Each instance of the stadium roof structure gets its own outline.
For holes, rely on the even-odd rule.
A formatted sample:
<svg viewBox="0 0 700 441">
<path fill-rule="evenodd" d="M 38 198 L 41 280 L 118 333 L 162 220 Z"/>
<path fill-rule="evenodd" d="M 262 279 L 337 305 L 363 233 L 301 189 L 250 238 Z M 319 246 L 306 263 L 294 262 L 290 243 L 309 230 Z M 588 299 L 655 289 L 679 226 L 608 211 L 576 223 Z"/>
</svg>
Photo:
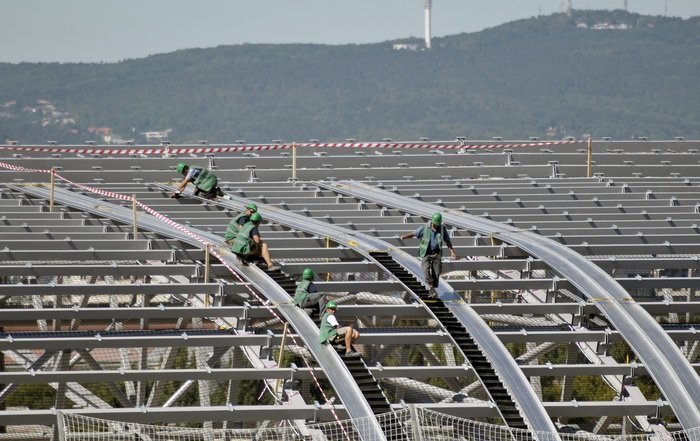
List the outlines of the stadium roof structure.
<svg viewBox="0 0 700 441">
<path fill-rule="evenodd" d="M 0 438 L 52 438 L 57 411 L 141 424 L 180 423 L 210 427 L 304 426 L 316 422 L 354 419 L 357 439 L 394 439 L 390 420 L 375 417 L 412 406 L 535 433 L 579 431 L 598 434 L 645 433 L 700 428 L 700 343 L 697 332 L 700 303 L 696 298 L 700 249 L 700 142 L 677 139 L 673 141 L 589 141 L 482 143 L 451 142 L 237 145 L 85 146 L 0 146 L 0 404 Z M 318 340 L 318 316 L 292 305 L 295 286 L 305 268 L 313 268 L 318 289 L 337 302 L 340 323 L 353 323 L 362 335 L 355 346 L 362 358 L 348 358 Z M 420 227 L 434 212 L 441 212 L 459 258 L 445 261 L 437 299 L 430 298 L 417 254 L 418 240 L 399 237 Z M 241 263 L 222 239 L 229 223 L 251 201 L 264 218 L 260 230 L 279 269 Z M 226 196 L 211 202 L 187 193 L 185 198 L 169 198 L 180 178 L 174 170 L 180 162 L 214 171 Z"/>
</svg>

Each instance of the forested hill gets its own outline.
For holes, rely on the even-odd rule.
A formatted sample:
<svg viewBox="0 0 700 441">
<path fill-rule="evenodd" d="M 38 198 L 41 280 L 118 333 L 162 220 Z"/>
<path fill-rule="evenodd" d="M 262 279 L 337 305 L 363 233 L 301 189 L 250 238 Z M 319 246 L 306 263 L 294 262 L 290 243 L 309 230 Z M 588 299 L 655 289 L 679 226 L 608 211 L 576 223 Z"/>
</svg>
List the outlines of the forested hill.
<svg viewBox="0 0 700 441">
<path fill-rule="evenodd" d="M 422 137 L 445 140 L 457 137 L 520 139 L 532 136 L 548 139 L 590 135 L 594 137 L 669 139 L 678 136 L 700 139 L 700 18 L 682 19 L 642 16 L 621 11 L 574 11 L 571 17 L 561 14 L 521 20 L 479 32 L 433 39 L 432 50 L 395 50 L 397 42 L 422 46 L 420 39 L 361 45 L 266 45 L 254 44 L 187 50 L 109 64 L 72 64 L 40 63 L 0 64 L 0 142 L 11 139 L 26 144 L 56 140 L 60 143 L 103 142 L 102 135 L 111 133 L 111 141 L 123 139 L 145 142 L 144 132 L 166 132 L 174 144 L 206 139 L 213 144 L 243 139 L 252 142 L 359 139 L 364 140 L 410 140 Z"/>
</svg>

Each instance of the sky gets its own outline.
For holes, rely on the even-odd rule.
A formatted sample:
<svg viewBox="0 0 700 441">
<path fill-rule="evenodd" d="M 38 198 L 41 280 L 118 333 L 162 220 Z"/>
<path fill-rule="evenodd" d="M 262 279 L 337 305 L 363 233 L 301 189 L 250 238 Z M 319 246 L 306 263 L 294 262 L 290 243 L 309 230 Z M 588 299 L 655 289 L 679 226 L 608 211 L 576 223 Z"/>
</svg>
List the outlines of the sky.
<svg viewBox="0 0 700 441">
<path fill-rule="evenodd" d="M 424 36 L 424 0 L 0 0 L 0 19 L 4 33 L 0 45 L 0 62 L 103 62 L 110 63 L 191 48 L 202 48 L 250 43 L 283 43 L 364 44 L 404 38 Z M 432 37 L 475 32 L 515 20 L 564 11 L 568 0 L 433 0 L 432 15 Z M 646 15 L 663 15 L 685 18 L 700 16 L 700 0 L 571 0 L 574 9 L 623 9 L 626 3 L 628 11 Z"/>
</svg>

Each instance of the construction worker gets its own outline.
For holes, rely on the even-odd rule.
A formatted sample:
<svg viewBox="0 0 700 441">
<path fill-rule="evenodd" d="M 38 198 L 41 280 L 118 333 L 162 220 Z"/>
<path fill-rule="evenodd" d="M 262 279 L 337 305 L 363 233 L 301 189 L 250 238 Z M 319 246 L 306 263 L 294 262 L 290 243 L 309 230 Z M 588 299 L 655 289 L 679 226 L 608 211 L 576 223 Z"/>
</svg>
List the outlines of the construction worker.
<svg viewBox="0 0 700 441">
<path fill-rule="evenodd" d="M 302 273 L 302 279 L 299 283 L 296 288 L 294 299 L 294 304 L 302 309 L 311 308 L 312 312 L 322 313 L 326 298 L 323 294 L 319 293 L 313 281 L 315 274 L 311 268 L 305 268 Z"/>
<path fill-rule="evenodd" d="M 178 163 L 176 167 L 177 174 L 185 175 L 183 179 L 178 185 L 176 191 L 171 194 L 171 198 L 178 198 L 191 181 L 195 187 L 194 195 L 198 196 L 202 193 L 202 197 L 207 199 L 216 200 L 219 196 L 223 196 L 221 189 L 217 186 L 218 182 L 218 177 L 210 171 L 201 167 L 191 167 L 184 163 Z"/>
<path fill-rule="evenodd" d="M 240 214 L 230 222 L 225 233 L 225 240 L 228 245 L 232 245 L 233 241 L 239 232 L 246 223 L 250 220 L 250 216 L 257 211 L 257 205 L 253 203 L 250 203 L 245 206 L 244 212 Z"/>
<path fill-rule="evenodd" d="M 279 266 L 273 264 L 270 257 L 268 244 L 262 241 L 258 228 L 262 218 L 260 214 L 256 212 L 251 214 L 250 219 L 241 229 L 236 236 L 231 246 L 231 250 L 240 260 L 242 264 L 247 265 L 250 260 L 257 257 L 261 257 L 267 266 L 267 271 L 274 271 L 279 269 Z"/>
<path fill-rule="evenodd" d="M 337 307 L 336 302 L 331 300 L 326 305 L 324 314 L 321 320 L 319 338 L 321 343 L 335 345 L 340 339 L 344 340 L 346 350 L 345 357 L 358 357 L 361 355 L 354 351 L 352 347 L 353 342 L 359 338 L 359 332 L 350 325 L 341 327 L 335 315 Z"/>
<path fill-rule="evenodd" d="M 448 231 L 442 223 L 442 215 L 436 212 L 432 216 L 430 221 L 419 227 L 413 232 L 407 234 L 401 235 L 401 239 L 408 239 L 414 237 L 420 239 L 419 250 L 419 257 L 421 257 L 421 265 L 428 288 L 430 297 L 437 297 L 437 293 L 435 289 L 438 286 L 440 275 L 442 271 L 442 248 L 444 243 L 449 250 L 453 259 L 457 259 Z"/>
</svg>

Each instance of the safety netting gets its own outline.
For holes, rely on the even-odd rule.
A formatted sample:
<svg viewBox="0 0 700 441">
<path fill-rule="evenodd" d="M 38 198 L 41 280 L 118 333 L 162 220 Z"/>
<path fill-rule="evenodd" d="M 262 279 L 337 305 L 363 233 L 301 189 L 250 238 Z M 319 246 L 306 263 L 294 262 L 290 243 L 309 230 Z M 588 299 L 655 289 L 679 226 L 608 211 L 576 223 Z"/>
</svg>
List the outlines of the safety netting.
<svg viewBox="0 0 700 441">
<path fill-rule="evenodd" d="M 420 407 L 409 407 L 401 410 L 372 417 L 318 423 L 295 420 L 271 421 L 254 428 L 232 428 L 184 427 L 153 425 L 114 421 L 65 412 L 58 412 L 58 435 L 60 441 L 191 441 L 278 440 L 293 441 L 297 440 L 362 441 L 396 440 L 417 441 L 504 441 L 508 440 L 567 441 L 673 441 L 700 440 L 700 428 L 681 431 L 669 432 L 664 429 L 642 434 L 626 435 L 597 435 L 589 432 L 563 433 L 535 432 L 472 420 L 438 412 Z"/>
</svg>

